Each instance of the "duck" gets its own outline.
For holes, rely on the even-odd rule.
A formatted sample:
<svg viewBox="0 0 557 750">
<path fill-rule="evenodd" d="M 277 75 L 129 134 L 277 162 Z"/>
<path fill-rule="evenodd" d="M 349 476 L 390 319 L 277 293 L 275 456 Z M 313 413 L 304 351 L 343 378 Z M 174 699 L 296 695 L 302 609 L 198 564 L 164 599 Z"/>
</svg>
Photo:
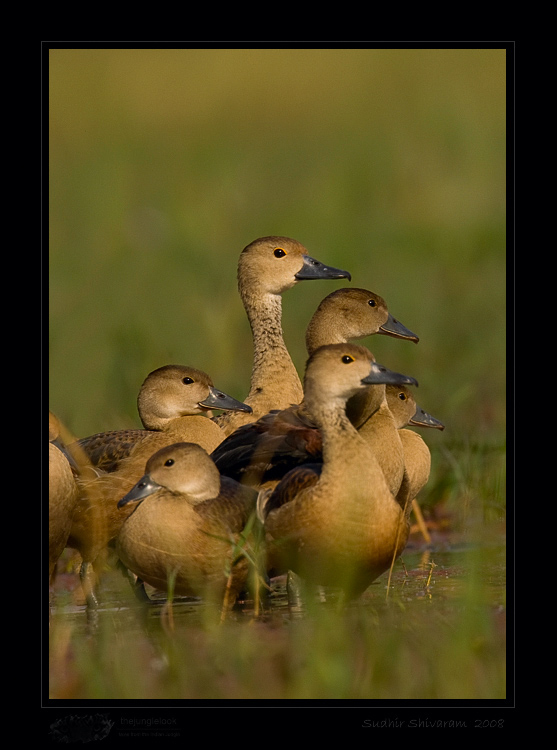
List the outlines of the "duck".
<svg viewBox="0 0 557 750">
<path fill-rule="evenodd" d="M 308 355 L 321 346 L 326 344 L 343 343 L 375 334 L 381 334 L 418 343 L 420 338 L 392 315 L 383 297 L 366 289 L 354 287 L 344 287 L 331 292 L 321 301 L 307 326 L 305 336 L 306 348 Z"/>
<path fill-rule="evenodd" d="M 241 535 L 256 507 L 257 492 L 221 475 L 206 451 L 198 443 L 178 442 L 156 451 L 147 461 L 144 474 L 129 492 L 117 502 L 117 507 L 128 514 L 117 537 L 117 553 L 124 565 L 142 580 L 159 590 L 168 592 L 170 586 L 177 595 L 201 597 L 212 603 L 220 605 L 225 612 L 231 608 L 247 585 L 249 570 L 248 560 L 241 552 Z"/>
<path fill-rule="evenodd" d="M 386 399 L 398 429 L 403 429 L 409 425 L 419 427 L 426 427 L 436 429 L 443 431 L 445 427 L 444 423 L 423 410 L 416 402 L 415 398 L 411 390 L 407 386 L 390 384 L 386 386 Z"/>
<path fill-rule="evenodd" d="M 326 265 L 312 257 L 304 245 L 294 239 L 281 236 L 267 236 L 256 239 L 244 248 L 239 257 L 237 275 L 238 290 L 251 328 L 253 347 L 253 361 L 249 393 L 243 401 L 252 408 L 252 413 L 226 413 L 214 417 L 214 421 L 229 435 L 242 425 L 255 421 L 273 409 L 283 409 L 300 402 L 303 394 L 300 378 L 285 343 L 282 328 L 282 294 L 300 281 L 319 279 L 352 279 L 349 272 Z"/>
<path fill-rule="evenodd" d="M 49 584 L 53 579 L 56 565 L 65 547 L 70 533 L 73 514 L 75 510 L 78 492 L 71 454 L 67 452 L 62 435 L 63 428 L 57 416 L 49 410 L 49 516 L 49 565 L 48 570 Z"/>
<path fill-rule="evenodd" d="M 388 569 L 405 547 L 409 531 L 409 523 L 389 486 L 373 450 L 348 418 L 345 406 L 349 398 L 365 388 L 375 393 L 377 407 L 384 401 L 386 383 L 417 385 L 415 378 L 394 372 L 377 363 L 372 353 L 365 347 L 348 343 L 321 346 L 308 358 L 304 380 L 304 396 L 307 410 L 321 432 L 323 460 L 320 464 L 304 464 L 289 471 L 274 488 L 259 491 L 257 503 L 258 516 L 264 527 L 266 550 L 266 569 L 270 577 L 291 571 L 313 585 L 340 587 L 346 601 L 357 597 L 379 576 Z"/>
<path fill-rule="evenodd" d="M 301 403 L 283 410 L 273 410 L 255 422 L 239 428 L 225 439 L 211 454 L 221 473 L 256 487 L 276 483 L 287 470 L 301 463 L 321 460 L 321 439 L 318 429 L 309 416 L 303 398 Z M 346 342 L 376 334 L 385 335 L 417 343 L 420 338 L 393 316 L 381 296 L 367 289 L 347 287 L 333 291 L 320 302 L 307 327 L 305 337 L 306 349 L 309 356 L 322 345 Z M 375 417 L 391 423 L 388 435 L 383 430 L 383 444 L 376 446 L 380 453 L 380 461 L 389 475 L 392 491 L 397 492 L 403 475 L 403 453 L 398 433 L 385 401 L 380 407 L 380 413 Z M 367 391 L 363 390 L 348 400 L 347 412 L 352 423 L 373 441 L 373 424 L 365 424 L 375 409 L 372 403 L 368 403 Z"/>
<path fill-rule="evenodd" d="M 144 429 L 125 429 L 98 433 L 78 440 L 76 445 L 86 453 L 92 465 L 104 471 L 115 471 L 124 457 L 141 454 L 143 463 L 158 447 L 180 440 L 198 443 L 210 452 L 226 437 L 222 430 L 210 417 L 213 409 L 228 410 L 251 413 L 251 407 L 215 388 L 212 379 L 206 372 L 189 366 L 168 364 L 158 368 L 148 374 L 141 386 L 137 401 L 138 413 Z"/>
<path fill-rule="evenodd" d="M 146 460 L 161 447 L 181 441 L 197 443 L 207 451 L 213 450 L 224 437 L 222 429 L 206 416 L 206 412 L 216 408 L 250 411 L 249 407 L 215 388 L 208 374 L 193 367 L 180 365 L 166 365 L 151 372 L 143 382 L 138 397 L 138 410 L 144 429 L 119 430 L 100 433 L 79 440 L 69 448 L 84 453 L 90 464 L 78 477 L 79 495 L 67 544 L 81 555 L 80 578 L 88 606 L 98 607 L 98 589 L 100 572 L 117 535 L 131 509 L 117 509 L 116 500 L 128 492 L 143 474 Z M 142 589 L 132 580 L 135 592 L 141 597 Z"/>
<path fill-rule="evenodd" d="M 418 406 L 413 394 L 409 388 L 403 385 L 392 385 L 386 385 L 386 398 L 400 436 L 404 454 L 404 477 L 396 497 L 397 501 L 407 517 L 412 510 L 426 543 L 431 544 L 431 539 L 418 502 L 417 497 L 428 481 L 431 468 L 431 454 L 429 448 L 421 436 L 412 430 L 404 428 L 411 426 L 444 430 L 445 426 L 442 422 Z"/>
</svg>

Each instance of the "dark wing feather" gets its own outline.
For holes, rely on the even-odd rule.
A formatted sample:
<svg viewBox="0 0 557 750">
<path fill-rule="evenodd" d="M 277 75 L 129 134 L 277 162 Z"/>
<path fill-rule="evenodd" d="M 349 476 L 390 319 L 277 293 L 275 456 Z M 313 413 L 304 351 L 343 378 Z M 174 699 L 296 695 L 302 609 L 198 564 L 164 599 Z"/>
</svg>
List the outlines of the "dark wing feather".
<svg viewBox="0 0 557 750">
<path fill-rule="evenodd" d="M 269 481 L 279 480 L 290 470 L 296 466 L 310 462 L 321 461 L 322 442 L 319 430 L 300 418 L 295 408 L 281 411 L 274 411 L 254 423 L 241 427 L 225 439 L 212 453 L 212 457 L 221 473 L 253 486 Z"/>
<path fill-rule="evenodd" d="M 276 486 L 266 501 L 263 510 L 264 519 L 268 516 L 271 511 L 276 509 L 295 499 L 295 498 L 301 491 L 314 486 L 319 480 L 323 466 L 322 462 L 315 464 L 304 464 L 293 469 L 286 474 Z"/>
<path fill-rule="evenodd" d="M 128 430 L 118 430 L 95 434 L 77 441 L 77 446 L 83 450 L 90 461 L 92 465 L 106 472 L 112 472 L 116 470 L 123 459 L 129 456 L 135 446 L 145 435 L 147 431 L 139 429 L 130 429 Z"/>
<path fill-rule="evenodd" d="M 202 502 L 195 506 L 196 512 L 208 520 L 213 521 L 223 526 L 232 533 L 240 533 L 244 528 L 250 516 L 254 512 L 258 493 L 252 488 L 242 485 L 227 477 L 221 476 L 221 490 L 218 497 Z"/>
</svg>

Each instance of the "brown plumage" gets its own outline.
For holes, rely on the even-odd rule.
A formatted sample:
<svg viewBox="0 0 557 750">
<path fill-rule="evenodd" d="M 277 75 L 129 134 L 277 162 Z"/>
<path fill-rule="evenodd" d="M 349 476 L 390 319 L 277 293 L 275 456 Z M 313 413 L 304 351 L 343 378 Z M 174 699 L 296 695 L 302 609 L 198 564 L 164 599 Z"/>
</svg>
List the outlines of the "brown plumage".
<svg viewBox="0 0 557 750">
<path fill-rule="evenodd" d="M 308 324 L 305 335 L 307 352 L 310 354 L 322 345 L 345 342 L 366 337 L 375 334 L 380 334 L 408 340 L 417 343 L 420 339 L 389 313 L 386 302 L 380 295 L 362 288 L 350 287 L 335 290 L 322 300 Z"/>
<path fill-rule="evenodd" d="M 424 538 L 429 544 L 431 540 L 416 497 L 428 482 L 431 468 L 431 456 L 429 448 L 421 436 L 412 430 L 404 429 L 407 425 L 444 430 L 444 424 L 418 406 L 410 389 L 403 386 L 390 385 L 386 387 L 386 398 L 400 436 L 404 457 L 404 476 L 396 496 L 397 501 L 401 506 L 408 517 L 413 510 Z"/>
<path fill-rule="evenodd" d="M 321 467 L 302 466 L 285 475 L 272 492 L 262 492 L 258 500 L 258 512 L 265 525 L 268 569 L 271 575 L 291 570 L 313 583 L 340 587 L 348 597 L 358 596 L 375 578 L 388 569 L 393 559 L 401 553 L 408 537 L 408 524 L 387 483 L 373 451 L 348 419 L 345 402 L 362 388 L 375 389 L 377 405 L 384 400 L 384 384 L 388 382 L 415 383 L 414 379 L 390 371 L 375 362 L 372 354 L 365 348 L 350 343 L 319 347 L 308 360 L 304 382 L 306 408 L 321 431 L 323 439 L 323 462 Z"/>
<path fill-rule="evenodd" d="M 279 236 L 270 236 L 257 239 L 244 248 L 239 258 L 238 269 L 238 289 L 251 327 L 253 343 L 253 362 L 250 389 L 244 402 L 253 408 L 252 414 L 222 414 L 214 419 L 229 435 L 242 424 L 255 421 L 273 409 L 283 409 L 300 402 L 303 394 L 300 380 L 284 341 L 282 327 L 282 294 L 300 281 L 312 279 L 331 279 L 350 278 L 350 273 L 323 264 L 309 256 L 307 249 L 296 240 Z"/>
<path fill-rule="evenodd" d="M 189 443 L 177 443 L 159 450 L 147 462 L 144 475 L 118 504 L 119 508 L 132 510 L 118 535 L 117 548 L 121 561 L 142 580 L 163 591 L 167 591 L 169 578 L 172 577 L 174 591 L 179 594 L 205 597 L 221 604 L 226 591 L 226 607 L 232 606 L 241 590 L 247 585 L 248 563 L 236 547 L 241 533 L 255 508 L 257 492 L 220 475 L 214 463 L 200 446 Z"/>
<path fill-rule="evenodd" d="M 67 453 L 62 437 L 62 428 L 58 419 L 53 413 L 49 411 L 49 567 L 48 574 L 51 581 L 58 560 L 65 547 L 69 536 L 78 493 L 75 477 L 71 467 L 71 457 Z"/>
</svg>

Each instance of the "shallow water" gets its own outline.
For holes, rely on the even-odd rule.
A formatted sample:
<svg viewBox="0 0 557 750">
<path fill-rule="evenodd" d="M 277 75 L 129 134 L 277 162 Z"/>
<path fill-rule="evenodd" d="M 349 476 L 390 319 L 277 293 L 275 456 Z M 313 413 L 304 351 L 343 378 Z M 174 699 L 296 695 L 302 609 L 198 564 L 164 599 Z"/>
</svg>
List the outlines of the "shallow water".
<svg viewBox="0 0 557 750">
<path fill-rule="evenodd" d="M 461 544 L 449 545 L 445 543 L 437 547 L 409 546 L 396 563 L 388 586 L 388 572 L 383 575 L 369 587 L 353 606 L 364 607 L 372 603 L 376 607 L 393 600 L 408 604 L 428 601 L 441 609 L 459 606 L 470 584 L 471 575 L 479 577 L 482 589 L 481 602 L 503 612 L 506 601 L 506 547 L 499 541 L 487 545 Z M 151 602 L 147 607 L 142 607 L 133 597 L 127 582 L 120 572 L 108 569 L 102 580 L 101 603 L 93 622 L 84 604 L 75 602 L 81 598 L 77 576 L 63 576 L 62 585 L 56 584 L 51 609 L 51 617 L 73 626 L 76 632 L 87 632 L 95 620 L 110 619 L 120 629 L 137 627 L 137 611 L 143 611 L 142 619 L 155 619 L 169 615 L 165 595 L 147 586 Z M 194 624 L 197 619 L 203 618 L 204 601 L 189 597 L 176 597 L 171 608 L 174 626 L 181 622 Z M 268 615 L 285 617 L 301 615 L 299 611 L 292 611 L 289 606 L 286 588 L 286 576 L 272 580 Z M 338 600 L 337 591 L 321 589 L 315 591 L 315 600 L 328 607 Z M 249 600 L 238 605 L 233 618 L 252 618 L 254 614 L 253 602 Z"/>
<path fill-rule="evenodd" d="M 197 598 L 176 598 L 170 607 L 162 594 L 147 589 L 153 600 L 147 607 L 137 602 L 125 577 L 113 568 L 103 576 L 99 609 L 91 614 L 83 604 L 77 575 L 63 574 L 56 579 L 49 631 L 49 699 L 208 699 L 212 700 L 313 699 L 504 699 L 506 694 L 505 646 L 506 624 L 505 590 L 506 576 L 504 534 L 498 534 L 481 543 L 449 542 L 447 537 L 429 549 L 419 540 L 410 544 L 395 565 L 389 585 L 387 572 L 342 611 L 337 591 L 314 588 L 307 592 L 302 609 L 289 606 L 285 576 L 273 580 L 268 609 L 256 618 L 251 599 L 239 604 L 220 628 L 219 613 Z"/>
</svg>

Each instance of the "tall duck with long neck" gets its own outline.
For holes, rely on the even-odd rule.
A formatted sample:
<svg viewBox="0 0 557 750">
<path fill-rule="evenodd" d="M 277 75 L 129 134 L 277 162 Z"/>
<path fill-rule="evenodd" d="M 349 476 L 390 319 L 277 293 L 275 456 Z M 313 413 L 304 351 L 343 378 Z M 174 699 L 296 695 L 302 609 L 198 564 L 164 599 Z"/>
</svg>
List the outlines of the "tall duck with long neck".
<svg viewBox="0 0 557 750">
<path fill-rule="evenodd" d="M 377 406 L 384 400 L 386 383 L 418 384 L 413 378 L 393 372 L 378 364 L 369 350 L 352 344 L 336 344 L 318 348 L 308 360 L 304 382 L 305 403 L 310 415 L 321 431 L 323 442 L 323 463 L 319 465 L 306 464 L 289 471 L 271 492 L 261 492 L 258 501 L 259 518 L 264 522 L 267 551 L 267 568 L 271 576 L 292 570 L 308 581 L 319 585 L 340 587 L 348 598 L 359 596 L 373 580 L 386 571 L 405 546 L 409 527 L 408 520 L 391 492 L 374 452 L 346 416 L 346 404 L 349 398 L 364 388 L 369 388 L 376 396 Z"/>
<path fill-rule="evenodd" d="M 241 425 L 255 421 L 273 409 L 283 409 L 302 400 L 303 392 L 299 376 L 284 341 L 282 326 L 282 294 L 302 280 L 351 278 L 350 273 L 324 264 L 310 256 L 306 248 L 296 240 L 280 236 L 269 236 L 257 239 L 245 247 L 240 255 L 238 265 L 238 289 L 251 327 L 253 343 L 253 362 L 250 389 L 244 402 L 252 408 L 252 414 L 221 414 L 213 419 L 228 435 Z"/>
</svg>

